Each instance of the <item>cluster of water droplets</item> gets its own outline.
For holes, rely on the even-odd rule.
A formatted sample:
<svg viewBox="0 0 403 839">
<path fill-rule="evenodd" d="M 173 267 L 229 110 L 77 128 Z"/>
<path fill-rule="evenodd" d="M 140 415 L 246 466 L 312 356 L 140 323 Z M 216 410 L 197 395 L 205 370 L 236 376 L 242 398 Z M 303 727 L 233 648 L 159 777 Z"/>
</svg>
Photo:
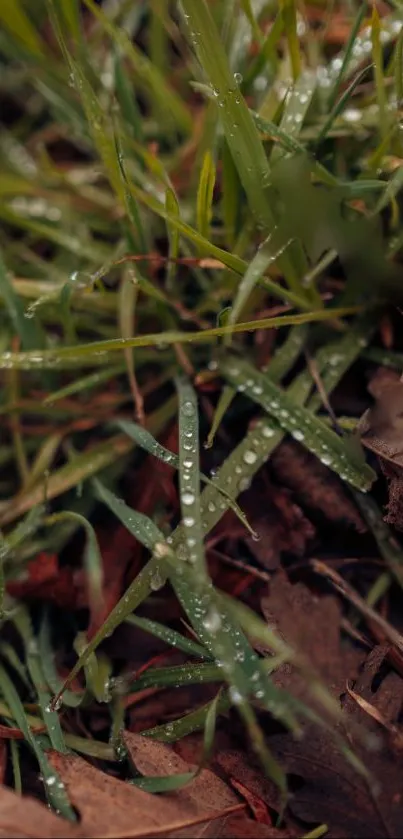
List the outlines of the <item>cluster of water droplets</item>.
<svg viewBox="0 0 403 839">
<path fill-rule="evenodd" d="M 305 442 L 306 446 L 314 453 L 323 464 L 337 471 L 341 478 L 354 484 L 356 483 L 356 474 L 350 465 L 347 453 L 340 447 L 337 452 L 331 451 L 328 429 L 324 428 L 323 432 L 319 425 L 313 421 L 308 412 L 294 403 L 288 406 L 286 394 L 279 394 L 277 387 L 256 370 L 254 377 L 249 374 L 249 365 L 242 365 L 235 363 L 229 364 L 226 370 L 233 385 L 244 392 L 257 402 L 298 442 Z M 244 457 L 250 458 L 249 452 L 245 452 Z M 248 375 L 244 374 L 247 366 Z"/>
<path fill-rule="evenodd" d="M 43 198 L 30 198 L 23 196 L 17 196 L 11 200 L 9 205 L 16 214 L 22 216 L 32 218 L 46 219 L 47 221 L 56 222 L 60 220 L 62 216 L 62 212 L 60 208 L 50 204 L 50 203 Z"/>
</svg>

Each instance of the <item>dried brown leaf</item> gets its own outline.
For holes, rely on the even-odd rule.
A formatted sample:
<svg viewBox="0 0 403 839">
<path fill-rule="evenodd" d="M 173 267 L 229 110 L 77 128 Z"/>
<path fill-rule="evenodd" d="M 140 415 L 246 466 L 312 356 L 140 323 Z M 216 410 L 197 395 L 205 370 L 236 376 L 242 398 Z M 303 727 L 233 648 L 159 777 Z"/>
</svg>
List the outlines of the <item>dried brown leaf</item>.
<svg viewBox="0 0 403 839">
<path fill-rule="evenodd" d="M 75 826 L 53 814 L 42 804 L 30 797 L 21 797 L 6 787 L 0 786 L 0 837 L 8 837 L 8 839 L 37 839 L 41 837 L 45 839 L 72 839 L 81 835 Z"/>
<path fill-rule="evenodd" d="M 157 796 L 149 794 L 126 782 L 117 779 L 100 771 L 79 757 L 50 752 L 48 756 L 51 764 L 63 780 L 70 800 L 78 811 L 81 818 L 80 827 L 80 836 L 91 838 L 101 836 L 105 839 L 137 839 L 175 832 L 187 827 L 228 815 L 232 811 L 242 806 L 232 791 L 222 784 L 218 793 L 213 774 L 207 771 L 196 792 L 191 792 L 197 781 L 175 792 Z M 137 736 L 129 735 L 127 741 L 133 743 Z M 216 791 L 216 797 L 208 794 L 209 788 Z M 190 771 L 187 763 L 185 771 Z"/>
<path fill-rule="evenodd" d="M 279 482 L 291 489 L 295 494 L 298 501 L 305 509 L 321 511 L 328 521 L 337 524 L 342 523 L 355 529 L 359 532 L 364 532 L 366 528 L 358 510 L 345 490 L 341 481 L 316 458 L 301 446 L 291 441 L 284 441 L 280 447 L 274 452 L 271 461 Z"/>
<path fill-rule="evenodd" d="M 344 758 L 331 735 L 309 724 L 301 741 L 294 741 L 289 734 L 274 735 L 268 739 L 269 746 L 290 777 L 293 795 L 289 805 L 293 816 L 308 824 L 324 822 L 329 825 L 329 837 L 360 839 L 364 837 L 398 837 L 403 820 L 403 805 L 401 791 L 403 784 L 403 768 L 395 752 L 382 737 L 382 727 L 348 694 L 344 701 L 345 731 L 349 732 L 350 746 L 367 768 L 379 789 L 379 795 L 374 798 L 370 785 Z M 391 726 L 396 726 L 403 699 L 403 680 L 391 670 L 383 680 L 375 679 L 388 651 L 386 644 L 381 654 L 370 653 L 358 678 L 358 654 L 340 646 L 340 605 L 333 596 L 316 598 L 302 584 L 290 585 L 284 574 L 277 573 L 271 582 L 269 594 L 264 600 L 262 608 L 269 622 L 275 625 L 283 637 L 309 660 L 333 694 L 339 698 L 346 694 L 346 684 L 352 684 L 354 692 L 371 704 Z M 306 689 L 300 677 L 287 665 L 275 673 L 274 680 L 297 695 L 304 696 Z M 358 738 L 351 727 L 352 720 L 368 730 L 368 738 Z"/>
<path fill-rule="evenodd" d="M 368 387 L 375 400 L 374 405 L 365 412 L 359 423 L 359 430 L 362 436 L 362 441 L 365 446 L 378 455 L 383 473 L 388 480 L 389 500 L 385 521 L 403 531 L 403 383 L 395 372 L 380 367 Z"/>
</svg>

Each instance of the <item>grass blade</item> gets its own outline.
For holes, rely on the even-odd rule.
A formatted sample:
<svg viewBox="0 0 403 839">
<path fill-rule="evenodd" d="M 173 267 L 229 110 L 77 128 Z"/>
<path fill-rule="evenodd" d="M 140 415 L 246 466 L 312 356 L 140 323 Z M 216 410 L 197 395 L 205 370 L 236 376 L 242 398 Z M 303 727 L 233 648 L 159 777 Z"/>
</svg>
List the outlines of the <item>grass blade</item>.
<svg viewBox="0 0 403 839">
<path fill-rule="evenodd" d="M 318 419 L 308 410 L 298 405 L 284 392 L 266 376 L 258 371 L 246 361 L 236 358 L 232 359 L 224 358 L 220 363 L 220 368 L 232 385 L 243 392 L 260 405 L 271 415 L 276 423 L 304 445 L 326 465 L 358 489 L 367 490 L 375 478 L 373 470 L 366 464 L 362 452 L 357 443 L 356 451 L 346 445 L 345 441 Z M 245 453 L 245 458 L 248 457 L 255 462 L 258 454 L 252 449 L 249 453 Z"/>
</svg>

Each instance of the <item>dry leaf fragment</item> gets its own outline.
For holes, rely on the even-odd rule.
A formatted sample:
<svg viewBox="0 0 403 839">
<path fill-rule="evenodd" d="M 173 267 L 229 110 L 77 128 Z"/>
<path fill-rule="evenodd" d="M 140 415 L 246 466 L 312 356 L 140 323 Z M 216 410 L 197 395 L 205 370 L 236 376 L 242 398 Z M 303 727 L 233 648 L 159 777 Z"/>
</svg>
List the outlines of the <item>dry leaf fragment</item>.
<svg viewBox="0 0 403 839">
<path fill-rule="evenodd" d="M 300 445 L 290 441 L 284 441 L 272 455 L 271 462 L 280 483 L 290 488 L 296 495 L 298 502 L 308 509 L 321 511 L 328 521 L 338 524 L 342 523 L 355 529 L 359 532 L 364 532 L 366 528 L 358 510 L 337 476 Z"/>
<path fill-rule="evenodd" d="M 190 794 L 191 785 L 172 793 L 156 796 L 145 792 L 130 783 L 119 780 L 102 772 L 77 756 L 48 752 L 48 759 L 65 784 L 69 798 L 78 811 L 81 818 L 79 835 L 88 839 L 101 836 L 105 839 L 136 839 L 170 833 L 177 833 L 183 828 L 213 819 L 217 816 L 225 816 L 237 809 L 242 808 L 234 793 L 222 784 L 219 797 L 213 774 L 207 771 L 196 794 Z M 217 794 L 208 796 L 209 784 Z M 130 734 L 126 743 L 137 736 Z"/>
<path fill-rule="evenodd" d="M 150 738 L 126 731 L 123 738 L 135 766 L 142 775 L 157 776 L 180 774 L 188 772 L 195 768 L 176 753 L 171 747 Z M 181 807 L 185 804 L 199 814 L 205 811 L 219 811 L 239 804 L 239 799 L 227 784 L 209 770 L 203 769 L 191 783 L 174 793 L 181 801 Z"/>
<path fill-rule="evenodd" d="M 9 839 L 37 839 L 41 837 L 45 839 L 71 839 L 82 835 L 75 826 L 55 815 L 42 804 L 31 797 L 21 797 L 6 787 L 0 785 L 0 836 Z"/>
<path fill-rule="evenodd" d="M 388 480 L 389 498 L 388 509 L 385 520 L 399 529 L 403 530 L 403 383 L 394 371 L 379 368 L 378 372 L 373 377 L 368 388 L 375 399 L 375 404 L 365 412 L 358 425 L 358 429 L 362 436 L 362 441 L 365 446 L 378 455 L 383 473 Z"/>
</svg>

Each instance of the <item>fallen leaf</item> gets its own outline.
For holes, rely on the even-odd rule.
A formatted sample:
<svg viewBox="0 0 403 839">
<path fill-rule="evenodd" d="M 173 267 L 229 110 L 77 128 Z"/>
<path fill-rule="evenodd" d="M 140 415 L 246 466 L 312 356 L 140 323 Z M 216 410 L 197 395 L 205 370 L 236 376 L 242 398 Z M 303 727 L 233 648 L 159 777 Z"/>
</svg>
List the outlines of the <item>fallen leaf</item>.
<svg viewBox="0 0 403 839">
<path fill-rule="evenodd" d="M 267 743 L 288 774 L 292 793 L 289 808 L 294 816 L 309 825 L 324 823 L 331 825 L 327 836 L 337 838 L 398 837 L 403 820 L 403 803 L 401 792 L 403 785 L 403 770 L 400 753 L 390 748 L 379 724 L 350 696 L 346 695 L 346 684 L 352 684 L 354 692 L 379 709 L 385 719 L 396 726 L 403 700 L 403 680 L 391 670 L 378 687 L 375 678 L 388 652 L 386 644 L 382 649 L 382 654 L 371 652 L 360 671 L 358 667 L 358 654 L 340 646 L 340 606 L 334 596 L 315 598 L 303 584 L 291 585 L 284 574 L 277 573 L 270 584 L 270 591 L 262 605 L 265 616 L 287 641 L 306 656 L 336 698 L 345 697 L 343 707 L 345 723 L 340 733 L 349 732 L 350 746 L 364 764 L 380 791 L 375 799 L 368 783 L 343 756 L 330 733 L 310 724 L 305 727 L 303 740 L 295 741 L 288 733 L 270 736 Z M 305 696 L 306 688 L 300 678 L 288 664 L 279 668 L 272 679 L 298 696 Z M 352 721 L 360 723 L 362 733 L 365 725 L 368 736 L 353 734 Z"/>
<path fill-rule="evenodd" d="M 169 746 L 150 738 L 130 732 L 125 732 L 124 741 L 133 762 L 141 775 L 158 776 L 180 774 L 188 772 L 195 768 L 186 761 Z M 201 812 L 212 808 L 218 811 L 239 804 L 239 798 L 234 794 L 229 786 L 216 775 L 207 769 L 203 769 L 192 782 L 184 787 L 176 793 L 184 802 L 193 803 L 195 810 Z"/>
<path fill-rule="evenodd" d="M 367 529 L 357 508 L 345 490 L 341 480 L 308 451 L 296 443 L 289 441 L 284 441 L 272 455 L 271 462 L 273 468 L 280 483 L 285 485 L 295 493 L 297 501 L 309 510 L 320 511 L 325 517 L 327 521 L 352 527 L 359 532 L 363 533 Z"/>
<path fill-rule="evenodd" d="M 29 562 L 26 570 L 27 574 L 24 579 L 8 581 L 6 587 L 9 594 L 13 597 L 20 599 L 26 599 L 50 601 L 62 608 L 75 610 L 86 605 L 86 596 L 83 588 L 79 583 L 79 575 L 76 575 L 72 569 L 66 566 L 60 568 L 57 555 L 42 552 Z"/>
<path fill-rule="evenodd" d="M 0 836 L 9 839 L 37 839 L 41 837 L 45 839 L 68 839 L 80 836 L 75 826 L 55 815 L 42 804 L 30 797 L 21 797 L 6 787 L 0 786 Z"/>
<path fill-rule="evenodd" d="M 210 786 L 217 791 L 213 774 L 207 770 L 196 793 L 191 791 L 197 780 L 178 791 L 156 796 L 140 790 L 134 785 L 117 779 L 102 772 L 75 755 L 64 755 L 53 751 L 47 753 L 49 761 L 66 786 L 68 797 L 79 813 L 81 835 L 87 837 L 101 836 L 105 839 L 133 839 L 177 832 L 183 828 L 222 817 L 243 806 L 229 788 L 224 783 L 220 789 L 220 800 L 207 792 Z M 137 735 L 129 735 L 126 742 L 133 742 Z"/>
<path fill-rule="evenodd" d="M 334 595 L 323 595 L 317 597 L 302 583 L 291 584 L 284 572 L 276 572 L 269 584 L 269 592 L 261 601 L 262 611 L 269 625 L 277 630 L 280 636 L 295 649 L 303 654 L 332 692 L 337 696 L 344 691 L 346 680 L 354 677 L 358 665 L 363 655 L 347 648 L 342 649 L 340 643 L 341 604 Z M 290 690 L 296 695 L 306 697 L 307 689 L 305 679 L 298 674 L 290 664 L 286 663 L 277 669 L 273 677 L 278 685 Z"/>
<path fill-rule="evenodd" d="M 232 511 L 228 511 L 214 531 L 214 535 L 222 534 L 222 538 L 228 538 L 230 543 L 235 540 L 242 539 L 258 562 L 266 569 L 273 570 L 277 568 L 283 554 L 302 556 L 305 552 L 308 544 L 315 536 L 315 529 L 298 505 L 293 500 L 289 491 L 272 483 L 266 475 L 259 475 L 248 492 L 242 498 L 241 505 L 247 519 L 260 538 L 256 540 L 246 533 L 244 528 L 239 522 Z"/>
<path fill-rule="evenodd" d="M 367 388 L 375 399 L 374 405 L 366 411 L 359 421 L 358 429 L 362 436 L 362 441 L 365 446 L 378 455 L 382 470 L 388 481 L 389 500 L 385 521 L 403 531 L 403 383 L 394 371 L 380 367 Z"/>
</svg>

